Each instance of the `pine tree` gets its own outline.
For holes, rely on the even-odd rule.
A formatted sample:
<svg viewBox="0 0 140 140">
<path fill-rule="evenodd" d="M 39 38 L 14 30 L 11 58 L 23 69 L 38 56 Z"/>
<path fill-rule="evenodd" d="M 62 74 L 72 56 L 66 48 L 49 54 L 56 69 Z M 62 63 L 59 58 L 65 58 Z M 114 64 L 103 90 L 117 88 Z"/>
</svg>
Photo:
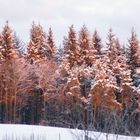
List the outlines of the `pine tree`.
<svg viewBox="0 0 140 140">
<path fill-rule="evenodd" d="M 31 31 L 30 39 L 31 37 L 31 39 L 29 43 L 27 48 L 28 54 L 28 58 L 30 59 L 31 63 L 33 62 L 37 62 L 43 59 L 46 59 L 47 57 L 47 46 L 48 48 L 47 44 L 45 32 L 44 33 L 43 29 L 41 25 L 35 25 L 35 23 L 33 23 Z"/>
<path fill-rule="evenodd" d="M 119 57 L 123 52 L 123 50 L 125 47 L 126 46 L 121 46 L 121 45 L 118 38 L 116 38 L 115 41 L 116 51 L 118 52 L 116 52 Z M 123 48 L 123 47 L 124 47 L 124 48 Z"/>
<path fill-rule="evenodd" d="M 119 90 L 116 91 L 120 91 L 115 93 L 116 95 L 116 100 L 117 98 L 120 103 L 120 100 L 123 106 L 124 102 L 127 102 L 127 100 L 129 100 L 129 104 L 131 104 L 132 97 L 134 93 L 134 89 L 131 76 L 131 69 L 130 71 L 129 67 L 127 63 L 127 60 L 125 50 L 123 53 L 119 55 L 117 61 L 115 62 L 113 70 L 115 75 L 114 75 L 116 78 L 117 85 L 119 89 Z M 126 103 L 127 105 L 128 107 L 128 103 Z"/>
<path fill-rule="evenodd" d="M 93 104 L 94 123 L 98 123 L 100 122 L 96 122 L 96 118 L 97 120 L 103 115 L 105 116 L 106 114 L 102 114 L 104 110 L 111 111 L 111 110 L 118 111 L 118 113 L 121 109 L 121 104 L 118 102 L 116 100 L 115 92 L 117 88 L 116 84 L 116 80 L 114 76 L 113 70 L 110 67 L 110 61 L 107 55 L 105 54 L 100 57 L 101 58 L 96 59 L 95 63 L 93 64 L 95 79 L 94 77 L 94 81 L 91 87 L 91 92 L 90 90 L 91 96 L 90 95 L 91 101 L 92 106 Z"/>
<path fill-rule="evenodd" d="M 91 49 L 92 45 L 91 40 L 89 34 L 89 32 L 86 26 L 84 24 L 80 31 L 79 36 L 79 43 L 80 47 L 84 50 L 88 50 Z"/>
<path fill-rule="evenodd" d="M 81 49 L 80 53 L 81 55 L 81 60 L 83 60 L 83 62 L 84 62 L 88 65 L 92 65 L 92 64 L 95 59 L 95 55 L 96 51 L 93 46 L 91 38 L 88 30 L 86 26 L 84 24 L 79 33 L 79 45 Z"/>
<path fill-rule="evenodd" d="M 140 54 L 139 56 L 140 52 L 140 48 L 139 41 L 137 38 L 137 36 L 135 32 L 133 31 L 135 30 L 132 30 L 131 37 L 129 40 L 129 54 L 128 52 L 129 56 L 129 60 L 128 63 L 130 67 L 131 71 L 131 77 L 133 80 L 133 84 L 137 87 L 139 87 L 140 83 L 140 76 L 139 78 L 140 71 L 139 73 L 140 69 Z"/>
<path fill-rule="evenodd" d="M 108 41 L 106 44 L 107 44 L 108 53 L 107 51 L 108 55 L 109 59 L 110 57 L 110 62 L 113 63 L 116 58 L 118 54 L 117 51 L 116 40 L 115 36 L 112 31 L 112 29 L 109 29 L 109 32 L 107 37 Z"/>
<path fill-rule="evenodd" d="M 48 52 L 47 50 L 48 55 L 46 55 L 50 58 L 53 58 L 56 51 L 54 39 L 52 30 L 53 29 L 49 28 L 49 32 L 48 33 L 47 38 Z"/>
<path fill-rule="evenodd" d="M 76 32 L 73 25 L 72 24 L 69 28 L 68 37 L 66 38 L 65 36 L 64 41 L 63 45 L 64 43 L 64 48 L 67 54 L 68 53 L 70 52 L 68 51 L 74 51 L 75 50 L 78 43 L 77 42 L 77 37 Z"/>
<path fill-rule="evenodd" d="M 12 59 L 13 58 L 17 57 L 17 53 L 15 49 L 15 45 L 13 36 L 12 31 L 8 24 L 8 21 L 3 29 L 2 34 L 2 40 L 1 44 L 2 42 L 1 49 L 1 53 L 4 60 L 4 61 L 8 61 Z"/>
<path fill-rule="evenodd" d="M 132 30 L 131 37 L 129 40 L 129 46 L 130 50 L 129 54 L 130 52 L 129 56 L 130 54 L 129 63 L 131 67 L 132 73 L 132 74 L 135 73 L 135 69 L 138 67 L 140 67 L 140 65 L 139 58 L 140 60 L 139 56 L 140 58 L 139 54 L 138 56 L 140 49 L 139 41 L 138 41 L 136 33 L 133 31 Z"/>
<path fill-rule="evenodd" d="M 3 43 L 3 40 L 1 32 L 0 34 L 0 63 L 1 63 L 3 59 L 2 53 L 3 45 L 2 47 Z"/>
<path fill-rule="evenodd" d="M 24 55 L 26 50 L 25 45 L 20 39 L 17 35 L 15 31 L 14 36 L 15 47 L 18 53 L 18 54 L 20 57 Z"/>
<path fill-rule="evenodd" d="M 101 40 L 100 36 L 99 36 L 97 31 L 95 30 L 94 34 L 93 35 L 92 42 L 93 40 L 93 45 L 96 50 L 98 55 L 101 55 L 101 51 L 102 47 Z"/>
<path fill-rule="evenodd" d="M 3 113 L 4 119 L 3 117 L 3 122 L 7 122 L 13 120 L 13 119 L 15 115 L 13 115 L 15 111 L 16 103 L 15 105 L 16 99 L 16 81 L 17 81 L 15 72 L 17 72 L 15 69 L 15 67 L 18 69 L 18 66 L 15 66 L 15 62 L 16 64 L 18 57 L 17 52 L 15 48 L 15 44 L 13 35 L 12 31 L 7 22 L 3 29 L 1 36 L 1 51 L 0 49 L 2 61 L 1 62 L 1 68 L 0 66 L 1 72 L 0 74 L 1 78 L 1 94 L 0 92 L 2 99 L 3 97 L 2 104 L 3 102 L 2 106 L 4 107 Z"/>
<path fill-rule="evenodd" d="M 66 56 L 66 57 L 69 61 L 70 65 L 70 67 L 72 67 L 76 64 L 78 63 L 79 65 L 81 62 L 79 56 L 80 58 L 80 49 L 77 41 L 76 30 L 75 32 L 74 27 L 73 25 L 69 28 L 68 37 L 66 38 L 64 38 L 64 49 Z"/>
</svg>

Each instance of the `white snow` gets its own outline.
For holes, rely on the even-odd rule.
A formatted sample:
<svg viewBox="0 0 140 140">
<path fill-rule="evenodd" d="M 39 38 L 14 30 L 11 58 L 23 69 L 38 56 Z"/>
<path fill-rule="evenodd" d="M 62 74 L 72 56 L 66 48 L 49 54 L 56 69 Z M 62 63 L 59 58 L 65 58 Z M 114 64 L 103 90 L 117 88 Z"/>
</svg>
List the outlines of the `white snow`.
<svg viewBox="0 0 140 140">
<path fill-rule="evenodd" d="M 80 130 L 76 129 L 70 129 L 54 127 L 37 126 L 29 125 L 16 125 L 4 124 L 0 124 L 0 140 L 28 140 L 26 139 L 33 140 L 85 140 L 85 131 Z M 90 140 L 140 140 L 140 137 L 132 137 L 117 135 L 103 133 L 97 132 L 88 132 L 88 137 L 93 138 Z M 5 139 L 6 138 L 8 139 Z"/>
<path fill-rule="evenodd" d="M 138 68 L 136 68 L 136 73 L 139 74 L 140 74 L 140 67 Z"/>
</svg>

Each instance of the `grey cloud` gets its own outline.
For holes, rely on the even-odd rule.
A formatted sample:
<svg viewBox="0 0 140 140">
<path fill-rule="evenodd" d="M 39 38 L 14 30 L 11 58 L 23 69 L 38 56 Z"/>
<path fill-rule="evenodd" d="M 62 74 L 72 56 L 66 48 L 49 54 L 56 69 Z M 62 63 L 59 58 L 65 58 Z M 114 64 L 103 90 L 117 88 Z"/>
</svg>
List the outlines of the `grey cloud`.
<svg viewBox="0 0 140 140">
<path fill-rule="evenodd" d="M 122 41 L 125 41 L 128 36 L 128 34 L 131 30 L 132 25 L 136 28 L 138 35 L 140 35 L 140 30 L 139 23 L 140 25 L 140 20 L 138 16 L 140 12 L 140 1 L 138 0 L 81 0 L 0 0 L 0 6 L 1 4 L 0 13 L 0 27 L 8 19 L 14 28 L 20 35 L 24 40 L 27 40 L 31 22 L 34 20 L 41 23 L 45 29 L 51 26 L 55 29 L 56 38 L 59 40 L 63 38 L 67 31 L 67 27 L 74 24 L 78 30 L 82 24 L 86 24 L 92 32 L 96 27 L 104 39 L 106 38 L 106 34 L 110 25 L 114 29 L 115 33 L 120 37 Z"/>
</svg>

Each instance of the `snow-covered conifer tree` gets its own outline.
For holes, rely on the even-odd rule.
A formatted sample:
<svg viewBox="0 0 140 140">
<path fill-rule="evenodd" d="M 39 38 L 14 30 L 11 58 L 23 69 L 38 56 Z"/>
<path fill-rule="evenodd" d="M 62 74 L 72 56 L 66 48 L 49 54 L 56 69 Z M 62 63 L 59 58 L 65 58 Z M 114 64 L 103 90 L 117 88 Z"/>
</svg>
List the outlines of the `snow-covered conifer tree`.
<svg viewBox="0 0 140 140">
<path fill-rule="evenodd" d="M 17 53 L 15 49 L 15 45 L 13 36 L 12 31 L 13 30 L 9 27 L 8 22 L 7 22 L 3 29 L 2 34 L 1 38 L 2 36 L 1 44 L 1 54 L 3 58 L 4 61 L 9 60 L 13 58 L 17 57 Z"/>
<path fill-rule="evenodd" d="M 35 23 L 33 23 L 30 36 L 30 41 L 27 47 L 28 57 L 29 58 L 31 62 L 36 62 L 47 58 L 47 46 L 48 48 L 47 44 L 46 35 L 41 25 L 35 25 Z"/>
<path fill-rule="evenodd" d="M 49 28 L 49 31 L 47 37 L 47 42 L 48 48 L 47 55 L 49 58 L 49 59 L 54 57 L 56 50 L 56 48 L 54 40 L 53 32 L 51 28 Z"/>
<path fill-rule="evenodd" d="M 81 62 L 80 57 L 80 48 L 78 44 L 76 32 L 73 25 L 69 28 L 68 37 L 65 37 L 64 40 L 64 50 L 66 54 L 66 58 L 69 60 L 70 66 L 71 67 L 73 67 L 73 65 L 78 64 L 82 63 Z"/>
<path fill-rule="evenodd" d="M 81 57 L 80 57 L 82 61 L 86 63 L 88 65 L 92 65 L 92 64 L 95 59 L 96 50 L 95 49 L 92 43 L 92 40 L 88 30 L 86 26 L 84 24 L 79 33 L 79 45 L 81 49 L 80 53 Z"/>
<path fill-rule="evenodd" d="M 97 30 L 95 30 L 93 36 L 92 40 L 93 42 L 94 47 L 96 50 L 98 55 L 102 54 L 101 53 L 102 46 L 101 41 L 101 39 L 99 35 L 98 34 Z"/>
</svg>

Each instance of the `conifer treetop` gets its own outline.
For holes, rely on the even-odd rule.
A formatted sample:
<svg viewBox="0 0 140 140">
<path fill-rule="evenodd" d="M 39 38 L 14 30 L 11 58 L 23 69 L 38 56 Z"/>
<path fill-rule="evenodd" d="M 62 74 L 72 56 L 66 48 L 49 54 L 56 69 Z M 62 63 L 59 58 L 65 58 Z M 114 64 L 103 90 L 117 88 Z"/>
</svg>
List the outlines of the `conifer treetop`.
<svg viewBox="0 0 140 140">
<path fill-rule="evenodd" d="M 7 20 L 6 24 L 3 29 L 1 36 L 1 53 L 4 61 L 5 60 L 9 60 L 13 58 L 16 58 L 17 57 L 17 53 L 15 48 L 15 44 L 13 36 L 13 32 L 8 23 L 8 22 Z"/>
</svg>

